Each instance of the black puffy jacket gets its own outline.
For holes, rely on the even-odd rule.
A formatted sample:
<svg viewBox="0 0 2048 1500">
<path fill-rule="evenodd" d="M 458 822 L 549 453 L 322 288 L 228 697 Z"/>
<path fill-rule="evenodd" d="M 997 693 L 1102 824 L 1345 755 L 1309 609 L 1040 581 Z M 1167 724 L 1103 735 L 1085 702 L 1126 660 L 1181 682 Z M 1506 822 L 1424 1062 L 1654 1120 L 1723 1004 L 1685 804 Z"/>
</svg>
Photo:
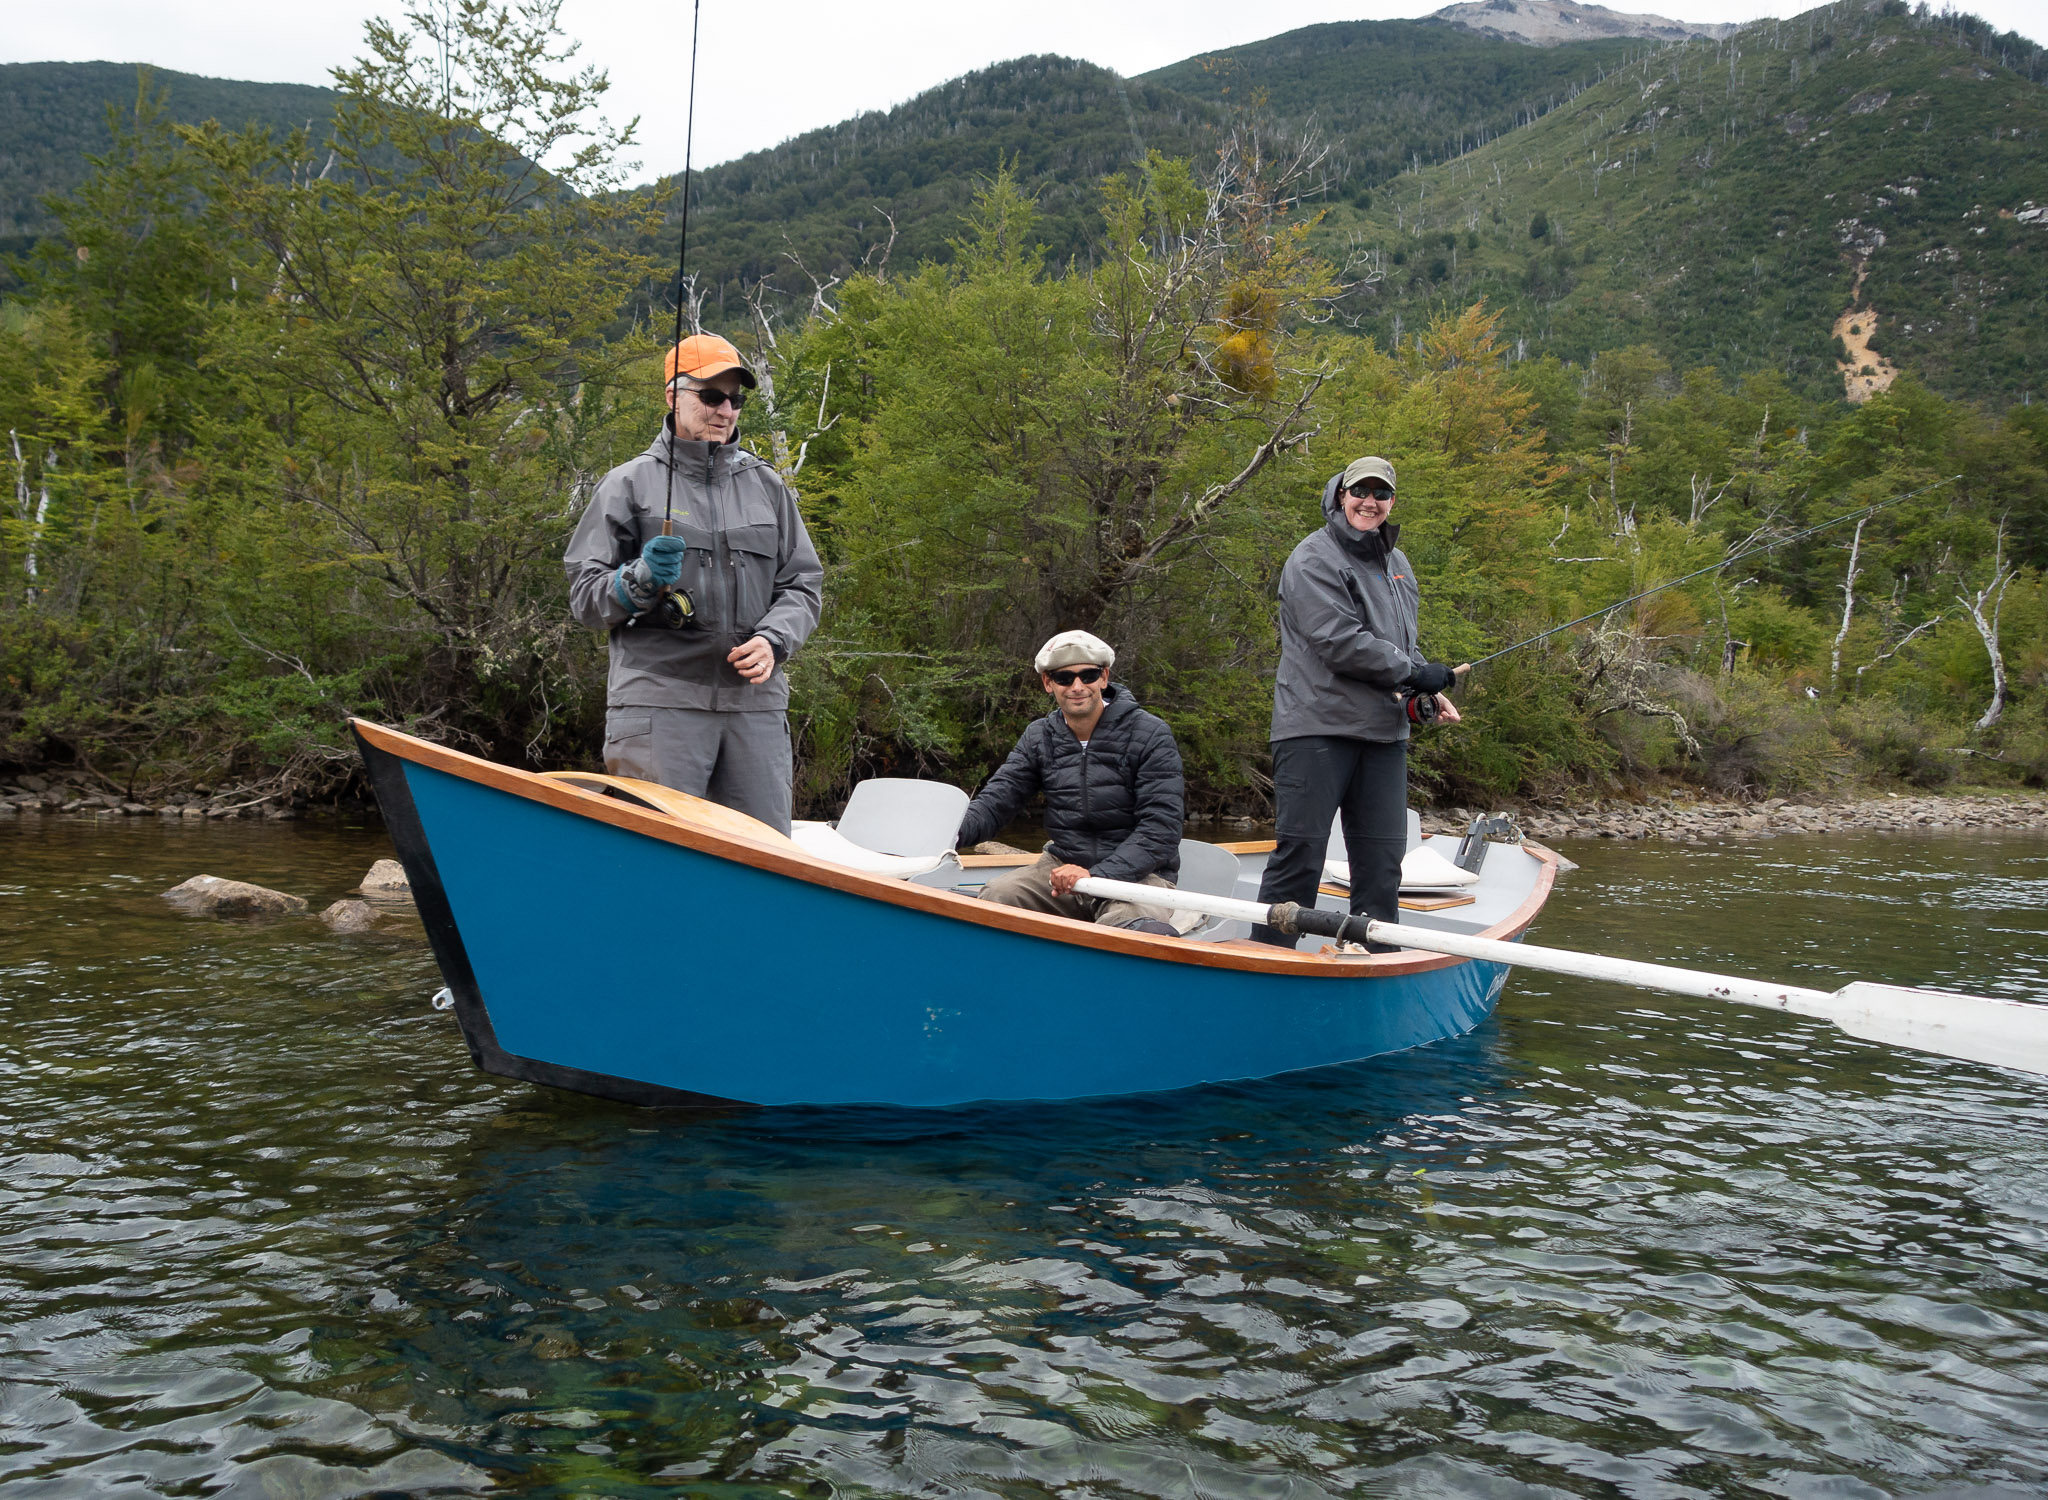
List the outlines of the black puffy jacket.
<svg viewBox="0 0 2048 1500">
<path fill-rule="evenodd" d="M 988 838 L 1017 817 L 1035 792 L 1044 792 L 1048 846 L 1061 861 L 1081 865 L 1098 877 L 1132 882 L 1154 872 L 1169 880 L 1177 878 L 1185 799 L 1182 765 L 1174 735 L 1164 720 L 1139 708 L 1127 688 L 1113 684 L 1105 689 L 1105 708 L 1085 751 L 1057 708 L 1028 725 L 1011 754 L 974 799 L 963 820 L 957 841 L 965 847 Z"/>
</svg>

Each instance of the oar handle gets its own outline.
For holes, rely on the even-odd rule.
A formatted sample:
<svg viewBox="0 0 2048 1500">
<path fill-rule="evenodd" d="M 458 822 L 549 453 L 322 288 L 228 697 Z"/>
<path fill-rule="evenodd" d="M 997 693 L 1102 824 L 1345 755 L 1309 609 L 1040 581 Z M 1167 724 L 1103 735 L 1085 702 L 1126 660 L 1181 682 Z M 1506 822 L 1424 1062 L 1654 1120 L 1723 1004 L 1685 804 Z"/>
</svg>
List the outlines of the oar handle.
<svg viewBox="0 0 2048 1500">
<path fill-rule="evenodd" d="M 1241 899 L 1118 881 L 1090 876 L 1075 882 L 1074 891 L 1100 899 L 1193 912 L 1272 927 L 1287 935 L 1306 934 L 1365 941 L 1364 919 L 1289 903 L 1268 905 Z"/>
</svg>

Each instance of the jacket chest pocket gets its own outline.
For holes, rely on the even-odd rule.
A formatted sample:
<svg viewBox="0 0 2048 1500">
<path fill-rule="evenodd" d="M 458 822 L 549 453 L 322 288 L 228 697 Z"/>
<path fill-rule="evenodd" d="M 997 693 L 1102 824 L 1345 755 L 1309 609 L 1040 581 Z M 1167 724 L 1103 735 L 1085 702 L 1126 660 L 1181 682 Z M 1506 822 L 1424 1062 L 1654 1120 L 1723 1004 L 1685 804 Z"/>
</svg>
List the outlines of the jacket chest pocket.
<svg viewBox="0 0 2048 1500">
<path fill-rule="evenodd" d="M 754 523 L 730 527 L 722 533 L 728 568 L 731 574 L 734 605 L 733 628 L 744 631 L 751 630 L 767 612 L 772 599 L 780 539 L 779 528 L 773 524 Z"/>
<path fill-rule="evenodd" d="M 709 580 L 712 572 L 717 542 L 716 533 L 685 520 L 676 520 L 672 522 L 674 533 L 684 541 L 686 547 L 679 584 L 690 595 L 698 610 L 698 622 L 702 623 L 705 610 L 711 602 L 707 597 Z M 661 521 L 650 514 L 640 517 L 643 551 L 646 541 L 662 534 Z"/>
<path fill-rule="evenodd" d="M 1398 611 L 1393 638 L 1411 652 L 1415 649 L 1419 627 L 1419 588 L 1412 575 L 1404 574 L 1390 580 L 1390 586 Z"/>
</svg>

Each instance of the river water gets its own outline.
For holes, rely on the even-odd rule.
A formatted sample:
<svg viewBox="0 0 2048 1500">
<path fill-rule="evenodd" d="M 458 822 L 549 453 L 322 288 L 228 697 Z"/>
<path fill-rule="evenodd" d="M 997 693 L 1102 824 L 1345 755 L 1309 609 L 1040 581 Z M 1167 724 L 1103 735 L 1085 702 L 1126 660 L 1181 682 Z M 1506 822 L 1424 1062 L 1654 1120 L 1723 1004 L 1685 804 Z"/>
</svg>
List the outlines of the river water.
<svg viewBox="0 0 2048 1500">
<path fill-rule="evenodd" d="M 1053 1106 L 754 1112 L 687 1118 L 640 1113 L 478 1075 L 430 995 L 440 981 L 416 937 L 333 938 L 312 918 L 241 924 L 172 915 L 154 893 L 204 871 L 332 900 L 386 850 L 378 833 L 315 826 L 32 820 L 0 830 L 0 1492 L 13 1496 L 507 1493 L 525 1496 L 1413 1496 L 2030 1495 L 2048 1490 L 2048 1080 L 1868 1046 L 1810 1022 L 1530 975 L 1511 980 L 1497 1018 L 1473 1036 L 1378 1062 L 1164 1097 Z M 1586 845 L 1534 933 L 1540 941 L 1728 968 L 1832 988 L 1851 976 L 2048 996 L 2048 841 L 1868 836 L 1705 847 Z M 628 983 L 639 959 L 593 933 L 591 964 Z"/>
</svg>

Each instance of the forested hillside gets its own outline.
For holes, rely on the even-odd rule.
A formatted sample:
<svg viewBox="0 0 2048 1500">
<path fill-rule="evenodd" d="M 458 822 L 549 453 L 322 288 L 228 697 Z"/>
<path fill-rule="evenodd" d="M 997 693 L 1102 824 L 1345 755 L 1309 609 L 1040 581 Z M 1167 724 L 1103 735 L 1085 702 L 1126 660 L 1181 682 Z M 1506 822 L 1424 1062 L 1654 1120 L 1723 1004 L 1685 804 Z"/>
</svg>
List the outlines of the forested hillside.
<svg viewBox="0 0 2048 1500">
<path fill-rule="evenodd" d="M 708 298 L 728 305 L 750 283 L 777 276 L 805 294 L 809 286 L 787 257 L 794 253 L 818 276 L 842 274 L 890 243 L 907 260 L 944 259 L 972 193 L 1004 163 L 1039 204 L 1039 230 L 1055 263 L 1089 252 L 1099 180 L 1158 151 L 1174 156 L 1213 152 L 1232 113 L 1256 107 L 1278 132 L 1315 128 L 1331 148 L 1303 190 L 1316 198 L 1369 202 L 1371 187 L 1412 166 L 1440 161 L 1543 111 L 1643 48 L 1642 42 L 1604 41 L 1541 49 L 1432 22 L 1401 21 L 1316 27 L 1126 80 L 1092 64 L 1052 56 L 1020 59 L 964 76 L 884 113 L 870 113 L 700 173 L 692 216 L 693 264 Z M 649 189 L 675 220 L 677 181 L 666 178 Z"/>
<path fill-rule="evenodd" d="M 107 108 L 132 109 L 138 92 L 138 68 L 130 63 L 0 63 L 0 239 L 12 246 L 57 231 L 57 220 L 44 208 L 44 199 L 74 192 L 91 171 L 87 157 L 103 153 L 113 141 L 107 120 Z M 254 121 L 281 131 L 327 120 L 337 96 L 330 89 L 300 85 L 242 82 L 150 69 L 151 85 L 165 92 L 168 117 L 192 125 L 212 118 L 236 127 Z"/>
<path fill-rule="evenodd" d="M 1143 160 L 1148 148 L 1183 155 L 1214 136 L 1219 112 L 1191 99 L 1074 59 L 1046 56 L 1014 60 L 951 81 L 885 113 L 869 113 L 698 173 L 691 223 L 693 266 L 714 302 L 766 277 L 791 274 L 791 252 L 820 275 L 843 273 L 893 243 L 902 264 L 944 258 L 977 189 L 1006 166 L 1040 202 L 1040 232 L 1057 261 L 1084 254 L 1097 217 L 1098 185 L 1103 176 Z M 668 206 L 668 226 L 642 248 L 670 256 L 680 175 L 645 191 Z"/>
<path fill-rule="evenodd" d="M 1444 160 L 1539 117 L 1609 70 L 1656 45 L 1633 39 L 1606 39 L 1539 48 L 1432 21 L 1336 22 L 1308 27 L 1259 42 L 1192 58 L 1143 76 L 1142 80 L 1226 108 L 1259 108 L 1285 127 L 1317 130 L 1329 147 L 1327 178 L 1335 195 L 1365 202 L 1375 186 L 1400 173 Z"/>
<path fill-rule="evenodd" d="M 2040 49 L 1967 20 L 1910 13 L 1897 4 L 1829 6 L 1789 21 L 1758 23 L 1729 38 L 1645 53 L 1527 127 L 1389 185 L 1366 212 L 1333 215 L 1332 236 L 1354 236 L 1379 253 L 1384 278 L 1358 326 L 1387 343 L 1437 311 L 1485 298 L 1518 348 L 1583 362 L 1600 349 L 1650 342 L 1675 361 L 1737 372 L 1778 371 L 1812 397 L 1841 392 L 1835 320 L 1853 307 L 1872 310 L 1876 352 L 1940 391 L 2000 403 L 2039 399 L 2048 370 L 2040 335 L 2048 310 L 2048 176 L 2048 89 Z"/>
</svg>

